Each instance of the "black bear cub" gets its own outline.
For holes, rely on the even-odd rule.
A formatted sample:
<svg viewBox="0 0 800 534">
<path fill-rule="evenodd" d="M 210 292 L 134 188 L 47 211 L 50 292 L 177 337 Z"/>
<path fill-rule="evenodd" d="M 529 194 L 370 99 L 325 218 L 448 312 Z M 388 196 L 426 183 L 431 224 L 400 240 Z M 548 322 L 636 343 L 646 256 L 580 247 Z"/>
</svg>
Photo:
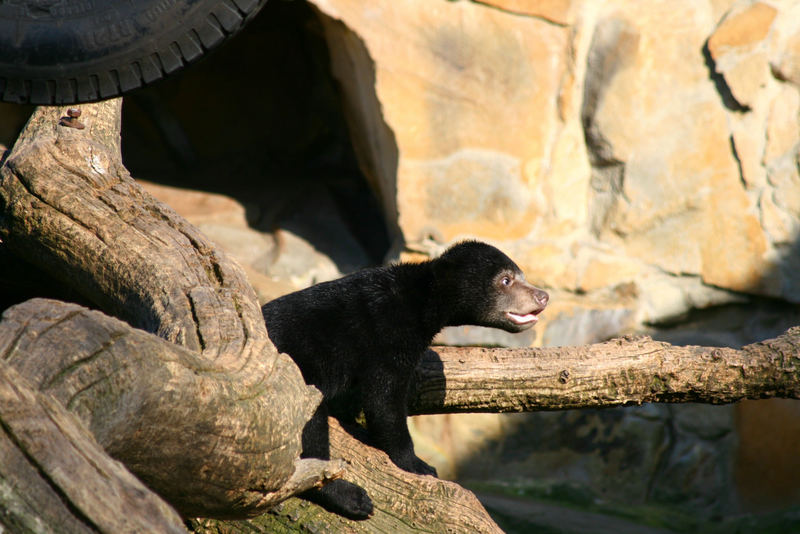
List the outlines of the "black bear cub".
<svg viewBox="0 0 800 534">
<path fill-rule="evenodd" d="M 548 301 L 548 293 L 529 284 L 516 264 L 495 247 L 474 240 L 454 245 L 438 258 L 421 263 L 408 263 L 363 270 L 337 280 L 316 285 L 269 302 L 262 309 L 270 338 L 279 350 L 290 355 L 299 367 L 306 382 L 317 387 L 323 393 L 323 401 L 304 429 L 302 437 L 303 457 L 329 459 L 328 402 L 345 393 L 357 392 L 372 443 L 387 453 L 397 466 L 409 472 L 436 476 L 436 470 L 416 456 L 407 426 L 407 396 L 414 369 L 435 335 L 445 326 L 472 325 L 495 327 L 511 332 L 520 332 L 534 325 Z M 301 495 L 337 514 L 361 520 L 372 514 L 373 505 L 365 490 L 354 484 L 341 479 Z"/>
</svg>

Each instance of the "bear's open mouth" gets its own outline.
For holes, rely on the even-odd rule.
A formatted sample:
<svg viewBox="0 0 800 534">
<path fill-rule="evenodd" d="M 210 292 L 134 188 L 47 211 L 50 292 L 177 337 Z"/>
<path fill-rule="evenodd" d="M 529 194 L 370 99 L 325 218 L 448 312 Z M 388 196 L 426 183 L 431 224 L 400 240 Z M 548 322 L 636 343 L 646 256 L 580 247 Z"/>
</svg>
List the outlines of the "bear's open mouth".
<svg viewBox="0 0 800 534">
<path fill-rule="evenodd" d="M 515 324 L 523 325 L 538 322 L 538 315 L 542 310 L 537 310 L 531 313 L 523 314 L 518 314 L 513 312 L 507 311 L 506 316 L 510 318 Z"/>
</svg>

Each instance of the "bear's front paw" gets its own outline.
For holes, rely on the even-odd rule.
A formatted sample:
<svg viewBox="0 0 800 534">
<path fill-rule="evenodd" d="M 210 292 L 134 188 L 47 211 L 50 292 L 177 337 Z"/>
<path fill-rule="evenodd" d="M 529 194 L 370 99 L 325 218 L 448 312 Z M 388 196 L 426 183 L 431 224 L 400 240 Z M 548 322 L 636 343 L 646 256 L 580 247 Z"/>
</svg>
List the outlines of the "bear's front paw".
<svg viewBox="0 0 800 534">
<path fill-rule="evenodd" d="M 374 509 L 372 501 L 364 489 L 355 484 L 342 480 L 334 480 L 321 488 L 307 491 L 300 495 L 305 499 L 318 504 L 329 511 L 348 518 L 356 520 L 366 519 L 373 514 Z"/>
<path fill-rule="evenodd" d="M 430 475 L 438 478 L 437 470 L 432 466 L 417 457 L 414 459 L 412 472 L 422 475 Z"/>
</svg>

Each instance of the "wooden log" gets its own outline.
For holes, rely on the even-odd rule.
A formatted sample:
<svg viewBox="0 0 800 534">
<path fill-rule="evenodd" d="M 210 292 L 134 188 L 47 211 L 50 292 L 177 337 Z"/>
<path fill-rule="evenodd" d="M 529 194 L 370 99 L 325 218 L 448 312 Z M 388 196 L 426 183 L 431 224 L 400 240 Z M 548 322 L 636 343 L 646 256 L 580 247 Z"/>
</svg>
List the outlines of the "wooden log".
<svg viewBox="0 0 800 534">
<path fill-rule="evenodd" d="M 358 438 L 364 439 L 364 432 L 351 428 L 346 430 L 332 417 L 330 421 L 332 455 L 343 458 L 349 465 L 345 478 L 359 484 L 367 490 L 375 505 L 375 514 L 365 521 L 353 521 L 327 512 L 318 506 L 297 498 L 284 501 L 267 514 L 248 521 L 231 521 L 199 520 L 192 523 L 194 532 L 206 534 L 240 534 L 262 532 L 278 533 L 305 532 L 309 525 L 316 531 L 352 534 L 364 534 L 377 532 L 406 533 L 420 532 L 448 534 L 462 533 L 497 534 L 502 532 L 484 509 L 473 493 L 452 482 L 429 476 L 420 476 L 401 470 L 392 463 L 384 452 L 365 445 Z"/>
<path fill-rule="evenodd" d="M 779 397 L 800 399 L 800 327 L 794 327 L 779 337 L 746 346 L 739 350 L 717 347 L 675 346 L 645 337 L 625 337 L 586 346 L 518 349 L 463 347 L 437 347 L 428 352 L 418 367 L 409 409 L 412 414 L 475 412 L 515 412 L 626 405 L 650 402 L 699 402 L 716 404 L 731 403 L 739 400 Z"/>
<path fill-rule="evenodd" d="M 307 388 L 292 381 L 274 381 L 267 377 L 261 382 L 245 382 L 220 370 L 216 364 L 193 352 L 100 313 L 76 305 L 42 299 L 34 299 L 6 310 L 0 323 L 0 362 L 26 378 L 37 390 L 51 395 L 84 422 L 105 450 L 120 461 L 186 516 L 239 517 L 256 516 L 283 498 L 310 486 L 314 480 L 301 487 L 295 482 L 288 484 L 295 471 L 298 453 L 287 452 L 287 442 L 299 451 L 300 434 L 291 422 L 311 416 L 302 403 L 285 401 L 306 395 Z M 317 482 L 340 475 L 341 465 L 318 465 Z"/>
<path fill-rule="evenodd" d="M 127 533 L 152 532 L 175 533 L 186 532 L 181 517 L 159 497 L 145 486 L 120 463 L 109 458 L 84 425 L 50 396 L 36 391 L 27 380 L 9 366 L 0 364 L 0 510 L 0 530 L 12 532 Z"/>
<path fill-rule="evenodd" d="M 289 356 L 278 354 L 268 337 L 257 299 L 241 268 L 171 209 L 155 200 L 133 181 L 122 164 L 119 134 L 121 99 L 81 106 L 82 130 L 62 125 L 66 107 L 38 107 L 0 169 L 0 240 L 5 251 L 37 267 L 107 313 L 186 349 L 179 356 L 150 340 L 80 312 L 40 303 L 35 315 L 47 324 L 73 327 L 65 336 L 87 335 L 77 343 L 74 362 L 59 362 L 34 346 L 27 355 L 31 360 L 17 370 L 41 387 L 47 386 L 36 373 L 54 377 L 84 373 L 97 381 L 80 381 L 91 401 L 82 409 L 103 411 L 103 406 L 116 406 L 119 415 L 94 419 L 90 427 L 106 448 L 185 514 L 248 516 L 261 512 L 272 500 L 268 496 L 289 482 L 299 457 L 301 429 L 321 398 L 316 390 L 307 386 Z M 252 455 L 267 454 L 258 469 L 252 469 Z M 82 408 L 68 395 L 61 399 L 70 408 Z M 136 352 L 130 343 L 141 343 L 139 358 L 128 356 Z M 238 434 L 259 427 L 249 439 Z M 249 441 L 263 440 L 257 447 L 243 446 Z"/>
</svg>

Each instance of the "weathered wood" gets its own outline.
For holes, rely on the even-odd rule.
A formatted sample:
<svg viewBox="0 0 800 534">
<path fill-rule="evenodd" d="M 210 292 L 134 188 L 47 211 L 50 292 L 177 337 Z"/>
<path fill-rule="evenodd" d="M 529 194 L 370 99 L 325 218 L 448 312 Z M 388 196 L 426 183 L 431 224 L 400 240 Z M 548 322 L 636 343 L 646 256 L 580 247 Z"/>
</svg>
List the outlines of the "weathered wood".
<svg viewBox="0 0 800 534">
<path fill-rule="evenodd" d="M 35 299 L 7 309 L 0 324 L 0 364 L 16 370 L 38 390 L 50 394 L 84 422 L 102 446 L 184 514 L 223 517 L 245 517 L 254 515 L 293 493 L 284 488 L 295 470 L 296 454 L 288 465 L 282 460 L 288 443 L 299 449 L 299 433 L 290 422 L 310 415 L 301 404 L 290 402 L 274 403 L 275 399 L 294 399 L 307 393 L 293 381 L 244 382 L 219 370 L 218 366 L 199 355 L 96 311 L 56 301 Z M 336 466 L 319 465 L 319 478 L 326 470 Z M 299 491 L 295 482 L 290 488 Z"/>
<path fill-rule="evenodd" d="M 54 278 L 75 289 L 106 312 L 144 330 L 197 351 L 236 370 L 253 359 L 270 363 L 278 357 L 268 340 L 257 299 L 241 268 L 170 208 L 151 197 L 131 177 L 122 164 L 119 133 L 121 98 L 84 106 L 80 119 L 86 126 L 84 131 L 57 125 L 67 108 L 38 107 L 25 127 L 0 172 L 0 206 L 3 212 L 0 237 L 10 252 L 49 273 Z"/>
<path fill-rule="evenodd" d="M 502 533 L 472 493 L 455 483 L 428 476 L 415 475 L 397 468 L 382 451 L 366 446 L 343 429 L 335 419 L 330 419 L 332 454 L 345 460 L 350 466 L 345 478 L 366 488 L 375 505 L 375 514 L 365 521 L 353 521 L 326 512 L 318 506 L 296 498 L 284 501 L 269 513 L 248 521 L 223 522 L 208 520 L 195 522 L 193 531 L 201 533 L 241 533 L 266 532 L 273 533 L 306 532 L 305 526 L 312 525 L 316 532 L 329 532 L 353 534 L 383 532 L 389 533 L 422 532 L 447 534 L 460 533 Z"/>
<path fill-rule="evenodd" d="M 186 532 L 181 517 L 159 497 L 147 488 L 118 462 L 110 459 L 83 424 L 48 395 L 38 392 L 10 366 L 0 365 L 0 512 L 0 530 L 16 533 L 31 532 L 47 532 L 92 533 L 99 532 L 130 533 L 153 532 L 173 533 Z"/>
<path fill-rule="evenodd" d="M 241 268 L 176 213 L 147 194 L 130 177 L 121 160 L 119 132 L 121 104 L 120 99 L 81 106 L 83 130 L 58 125 L 67 108 L 37 108 L 0 170 L 0 238 L 3 248 L 77 291 L 85 300 L 132 325 L 188 349 L 179 356 L 148 339 L 79 312 L 67 312 L 52 303 L 20 322 L 32 337 L 38 320 L 44 325 L 40 337 L 58 325 L 73 328 L 50 340 L 54 349 L 71 336 L 76 342 L 72 361 L 59 361 L 40 348 L 32 347 L 20 372 L 46 388 L 39 374 L 59 383 L 64 376 L 76 380 L 75 391 L 87 390 L 78 403 L 68 395 L 60 399 L 70 408 L 97 413 L 89 426 L 104 446 L 184 514 L 251 516 L 272 502 L 270 495 L 289 482 L 300 454 L 300 431 L 319 401 L 319 393 L 304 384 L 298 369 L 287 356 L 278 354 L 269 340 L 256 297 Z M 13 353 L 19 355 L 25 336 L 21 333 Z M 266 455 L 255 470 L 253 455 Z M 253 439 L 239 436 L 250 431 Z"/>
<path fill-rule="evenodd" d="M 626 337 L 587 346 L 517 349 L 462 347 L 438 347 L 428 352 L 417 369 L 416 384 L 410 402 L 410 413 L 415 414 L 474 412 L 514 412 L 594 407 L 604 407 L 652 402 L 698 402 L 718 404 L 741 400 L 777 397 L 800 398 L 800 327 L 795 327 L 776 338 L 746 346 L 739 350 L 715 347 L 675 346 L 645 337 Z"/>
</svg>

